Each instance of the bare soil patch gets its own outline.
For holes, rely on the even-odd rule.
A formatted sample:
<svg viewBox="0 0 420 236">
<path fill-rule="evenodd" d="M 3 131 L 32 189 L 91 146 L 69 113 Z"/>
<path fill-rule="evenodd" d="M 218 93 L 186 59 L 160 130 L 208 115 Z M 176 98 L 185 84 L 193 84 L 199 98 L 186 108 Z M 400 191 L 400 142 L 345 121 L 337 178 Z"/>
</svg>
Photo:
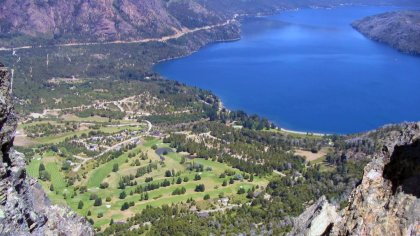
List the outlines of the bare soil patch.
<svg viewBox="0 0 420 236">
<path fill-rule="evenodd" d="M 295 155 L 297 155 L 305 157 L 307 161 L 313 161 L 325 156 L 327 154 L 328 150 L 327 148 L 323 148 L 316 153 L 310 152 L 312 151 L 300 150 L 302 149 L 295 150 Z"/>
</svg>

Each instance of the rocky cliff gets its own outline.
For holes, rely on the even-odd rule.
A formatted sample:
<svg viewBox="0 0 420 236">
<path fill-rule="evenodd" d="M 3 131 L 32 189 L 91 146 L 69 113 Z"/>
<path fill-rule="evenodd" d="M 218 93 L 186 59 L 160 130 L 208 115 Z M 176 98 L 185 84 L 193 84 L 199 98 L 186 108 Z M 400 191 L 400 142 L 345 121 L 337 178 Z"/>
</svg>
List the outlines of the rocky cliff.
<svg viewBox="0 0 420 236">
<path fill-rule="evenodd" d="M 323 235 L 323 233 L 331 229 L 334 224 L 338 222 L 339 216 L 337 212 L 336 207 L 328 203 L 328 201 L 324 195 L 315 203 L 309 207 L 297 218 L 293 220 L 294 230 L 287 235 L 290 236 L 299 236 L 303 235 L 310 236 Z"/>
<path fill-rule="evenodd" d="M 289 235 L 399 235 L 414 236 L 420 234 L 420 189 L 418 184 L 420 180 L 420 123 L 409 123 L 400 125 L 399 129 L 387 132 L 387 136 L 383 141 L 383 149 L 372 156 L 373 160 L 364 168 L 364 174 L 361 184 L 352 191 L 347 207 L 338 213 L 333 211 L 333 207 L 323 198 L 309 208 L 300 216 L 294 220 L 294 227 Z"/>
<path fill-rule="evenodd" d="M 403 52 L 413 54 L 420 54 L 420 11 L 401 11 L 399 12 L 393 12 L 372 16 L 353 22 L 352 26 L 357 30 L 367 37 L 379 42 L 385 43 Z"/>
<path fill-rule="evenodd" d="M 46 195 L 37 181 L 26 175 L 24 157 L 13 149 L 13 143 L 17 122 L 17 118 L 14 112 L 11 99 L 11 93 L 12 77 L 7 69 L 0 63 L 0 143 L 1 147 L 0 170 L 0 235 L 93 235 L 93 229 L 84 218 L 78 216 L 69 209 L 51 205 Z"/>
</svg>

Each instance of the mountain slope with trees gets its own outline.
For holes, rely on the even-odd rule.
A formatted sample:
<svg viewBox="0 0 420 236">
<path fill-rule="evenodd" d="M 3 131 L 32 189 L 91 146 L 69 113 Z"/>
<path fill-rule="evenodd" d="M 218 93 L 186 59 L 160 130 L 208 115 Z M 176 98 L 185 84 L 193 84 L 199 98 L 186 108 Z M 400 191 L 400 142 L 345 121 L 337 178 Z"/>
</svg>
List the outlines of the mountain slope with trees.
<svg viewBox="0 0 420 236">
<path fill-rule="evenodd" d="M 253 0 L 249 1 L 231 0 L 226 1 L 222 0 L 149 0 L 145 1 L 127 0 L 23 0 L 19 1 L 11 0 L 2 0 L 0 8 L 0 46 L 7 47 L 13 47 L 25 45 L 55 44 L 60 43 L 125 41 L 164 37 L 165 36 L 174 35 L 187 29 L 219 24 L 238 15 L 271 14 L 286 9 L 310 7 L 331 7 L 343 4 L 366 4 L 366 1 L 356 0 L 303 0 L 299 1 L 287 0 Z M 387 4 L 395 2 L 395 0 L 372 0 L 367 4 Z M 406 1 L 397 1 L 402 4 Z"/>
<path fill-rule="evenodd" d="M 396 49 L 403 52 L 413 54 L 420 54 L 420 11 L 401 11 L 397 12 L 391 12 L 368 17 L 354 22 L 352 26 L 357 30 L 367 37 L 373 40 L 387 44 Z"/>
</svg>

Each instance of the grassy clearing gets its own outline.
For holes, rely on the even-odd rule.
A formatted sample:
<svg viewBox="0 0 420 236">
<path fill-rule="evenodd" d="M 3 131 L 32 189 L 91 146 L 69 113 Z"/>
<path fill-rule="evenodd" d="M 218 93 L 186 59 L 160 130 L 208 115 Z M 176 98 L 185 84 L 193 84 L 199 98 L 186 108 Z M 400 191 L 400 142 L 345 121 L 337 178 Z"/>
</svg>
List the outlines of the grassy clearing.
<svg viewBox="0 0 420 236">
<path fill-rule="evenodd" d="M 29 175 L 30 176 L 37 179 L 39 176 L 39 167 L 42 161 L 41 158 L 41 156 L 37 155 L 36 155 L 27 166 L 27 168 L 26 169 Z"/>
<path fill-rule="evenodd" d="M 319 165 L 320 167 L 320 171 L 325 172 L 334 171 L 332 170 L 336 169 L 327 162 L 326 161 L 326 156 L 324 156 L 322 157 L 317 159 L 313 161 L 310 161 L 310 164 L 315 165 Z"/>
<path fill-rule="evenodd" d="M 45 167 L 48 172 L 51 176 L 51 181 L 56 191 L 62 192 L 66 187 L 66 183 L 64 180 L 64 176 L 62 172 L 60 171 L 60 167 L 58 163 L 55 161 L 53 162 L 49 162 L 45 163 Z"/>
<path fill-rule="evenodd" d="M 331 150 L 331 148 L 322 148 L 322 149 L 315 153 L 314 153 L 310 151 L 299 149 L 295 150 L 295 155 L 297 155 L 305 157 L 307 161 L 315 161 L 320 158 L 325 157 Z"/>
<path fill-rule="evenodd" d="M 127 160 L 127 155 L 124 154 L 117 158 L 104 164 L 93 170 L 92 174 L 89 177 L 89 179 L 87 183 L 87 187 L 90 188 L 94 187 L 98 187 L 103 181 L 112 171 L 113 165 L 116 164 L 120 165 L 125 162 L 126 158 Z"/>
<path fill-rule="evenodd" d="M 73 114 L 67 114 L 60 117 L 65 121 L 80 122 L 97 122 L 101 123 L 102 122 L 108 122 L 109 120 L 108 118 L 104 117 L 97 116 L 93 116 L 82 118 L 84 117 L 79 117 Z"/>
</svg>

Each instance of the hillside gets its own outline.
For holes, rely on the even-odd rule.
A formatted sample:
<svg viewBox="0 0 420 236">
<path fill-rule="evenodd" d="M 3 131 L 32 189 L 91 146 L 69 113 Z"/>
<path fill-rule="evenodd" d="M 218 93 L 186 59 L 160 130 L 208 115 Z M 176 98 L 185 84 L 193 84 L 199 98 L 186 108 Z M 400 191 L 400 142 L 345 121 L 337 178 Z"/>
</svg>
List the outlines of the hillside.
<svg viewBox="0 0 420 236">
<path fill-rule="evenodd" d="M 0 9 L 1 33 L 7 37 L 18 39 L 24 42 L 30 39 L 37 39 L 36 43 L 44 44 L 48 42 L 76 42 L 128 40 L 151 38 L 157 38 L 174 34 L 181 31 L 185 28 L 192 28 L 219 23 L 226 19 L 209 11 L 194 1 L 169 1 L 155 0 L 143 1 L 123 0 L 111 1 L 113 0 L 97 1 L 78 0 L 64 1 L 60 0 L 54 1 L 40 1 L 28 0 L 22 1 L 4 0 Z"/>
<path fill-rule="evenodd" d="M 379 42 L 385 43 L 393 47 L 402 52 L 413 54 L 420 54 L 420 11 L 402 11 L 398 12 L 391 12 L 378 15 L 372 16 L 353 22 L 352 25 L 355 29 L 359 31 L 367 37 Z"/>
<path fill-rule="evenodd" d="M 406 124 L 389 126 L 367 133 L 345 136 L 316 136 L 309 134 L 294 134 L 279 130 L 271 122 L 258 116 L 250 116 L 240 111 L 230 111 L 220 106 L 220 100 L 210 92 L 188 87 L 176 82 L 151 77 L 144 80 L 118 80 L 79 78 L 53 78 L 45 83 L 53 95 L 43 94 L 42 112 L 24 115 L 19 125 L 15 142 L 19 151 L 23 153 L 28 164 L 26 168 L 27 174 L 36 179 L 53 203 L 66 205 L 89 221 L 101 235 L 124 235 L 128 234 L 167 235 L 178 233 L 197 235 L 252 233 L 266 235 L 281 235 L 289 231 L 293 224 L 292 217 L 300 214 L 321 195 L 343 209 L 352 190 L 361 181 L 364 165 L 378 153 L 387 137 L 393 134 L 408 133 Z M 78 97 L 65 91 L 79 93 Z"/>
<path fill-rule="evenodd" d="M 316 232 L 350 236 L 352 229 L 358 234 L 374 232 L 382 235 L 402 229 L 418 234 L 418 205 L 418 189 L 412 186 L 418 179 L 418 150 L 419 123 L 408 123 L 388 126 L 363 134 L 322 136 L 283 131 L 264 117 L 226 109 L 219 98 L 209 91 L 164 79 L 150 70 L 157 61 L 187 55 L 211 42 L 233 40 L 239 37 L 239 21 L 235 15 L 271 14 L 280 10 L 301 7 L 329 7 L 347 3 L 364 3 L 366 0 L 247 0 L 0 0 L 0 47 L 39 45 L 43 46 L 0 51 L 0 56 L 13 70 L 0 65 L 0 140 L 2 156 L 0 163 L 0 235 L 131 235 L 284 235 L 289 232 L 300 235 L 313 225 L 318 226 Z M 343 217 L 339 223 L 323 216 Z M 387 222 L 368 222 L 384 216 Z M 368 3 L 390 3 L 396 1 L 376 0 Z M 20 116 L 19 121 L 15 115 L 13 101 Z M 382 231 L 389 221 L 393 224 Z"/>
<path fill-rule="evenodd" d="M 2 0 L 0 8 L 0 47 L 14 47 L 26 45 L 36 45 L 74 43 L 122 41 L 131 41 L 175 35 L 186 30 L 207 26 L 219 24 L 240 15 L 253 14 L 271 14 L 280 10 L 307 7 L 330 7 L 342 4 L 365 4 L 365 1 L 357 0 L 325 0 L 321 1 L 311 0 L 298 1 L 288 0 L 253 0 L 249 1 L 231 0 L 226 1 L 220 0 L 150 0 L 146 1 L 124 0 L 26 0 L 19 1 L 10 0 Z M 368 4 L 388 4 L 396 0 L 374 0 Z"/>
</svg>

